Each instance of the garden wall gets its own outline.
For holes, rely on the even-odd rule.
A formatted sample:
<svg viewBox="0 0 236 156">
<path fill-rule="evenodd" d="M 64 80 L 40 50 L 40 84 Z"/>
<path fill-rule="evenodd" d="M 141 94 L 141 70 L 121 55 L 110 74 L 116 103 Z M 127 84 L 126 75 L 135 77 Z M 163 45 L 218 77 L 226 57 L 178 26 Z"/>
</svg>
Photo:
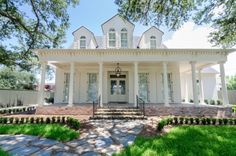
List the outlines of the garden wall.
<svg viewBox="0 0 236 156">
<path fill-rule="evenodd" d="M 200 105 L 196 106 L 190 105 L 180 105 L 166 106 L 168 107 L 161 105 L 163 106 L 152 105 L 148 105 L 146 106 L 146 110 L 145 112 L 147 116 L 167 116 L 171 115 L 178 116 L 186 116 L 205 117 L 231 117 L 232 115 L 232 109 L 231 107 L 217 106 L 212 106 Z"/>
<path fill-rule="evenodd" d="M 37 104 L 38 102 L 38 91 L 26 90 L 0 90 L 0 105 L 1 105 L 5 106 L 10 104 L 12 107 L 12 105 L 17 106 L 17 103 L 22 103 L 24 105 Z"/>
<path fill-rule="evenodd" d="M 236 90 L 228 90 L 228 96 L 230 105 L 231 104 L 236 104 Z M 223 100 L 222 99 L 222 91 L 218 91 L 218 95 L 219 99 Z"/>
</svg>

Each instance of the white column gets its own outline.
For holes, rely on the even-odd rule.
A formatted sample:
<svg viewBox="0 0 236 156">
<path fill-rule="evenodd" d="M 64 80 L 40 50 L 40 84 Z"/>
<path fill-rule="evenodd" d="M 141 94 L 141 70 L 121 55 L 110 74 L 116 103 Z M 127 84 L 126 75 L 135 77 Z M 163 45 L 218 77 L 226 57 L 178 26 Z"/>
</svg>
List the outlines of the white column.
<svg viewBox="0 0 236 156">
<path fill-rule="evenodd" d="M 199 95 L 200 103 L 202 104 L 206 103 L 204 101 L 204 95 L 203 84 L 201 74 L 201 69 L 199 69 L 198 72 L 199 86 Z"/>
<path fill-rule="evenodd" d="M 189 94 L 188 91 L 189 93 L 188 88 L 188 78 L 186 73 L 185 78 L 185 102 L 188 103 L 189 101 Z"/>
<path fill-rule="evenodd" d="M 225 80 L 225 73 L 224 66 L 224 62 L 221 62 L 219 63 L 220 67 L 220 72 L 221 80 L 222 88 L 222 92 L 223 104 L 225 105 L 229 104 L 228 96 Z"/>
<path fill-rule="evenodd" d="M 74 62 L 71 62 L 70 65 L 70 74 L 69 89 L 69 97 L 68 104 L 69 106 L 73 106 L 73 94 L 74 88 L 73 90 L 74 82 Z"/>
<path fill-rule="evenodd" d="M 136 97 L 138 94 L 139 85 L 138 84 L 138 63 L 136 62 L 134 62 L 134 107 L 138 106 L 137 105 L 137 102 Z"/>
<path fill-rule="evenodd" d="M 40 89 L 39 87 L 40 91 L 39 102 L 39 106 L 42 106 L 44 104 L 44 100 L 45 96 L 44 98 L 44 92 L 45 80 L 46 66 L 46 62 L 42 62 L 40 63 L 41 65 L 41 70 L 40 68 L 41 73 L 40 71 L 41 75 Z"/>
<path fill-rule="evenodd" d="M 103 91 L 103 63 L 101 62 L 99 62 L 99 79 L 98 94 L 98 99 L 100 96 L 100 102 L 99 100 L 100 104 L 99 102 L 100 107 L 103 107 L 103 98 L 102 100 L 103 94 L 102 95 Z"/>
<path fill-rule="evenodd" d="M 167 73 L 168 75 L 167 70 L 167 63 L 165 62 L 163 62 L 163 81 L 164 85 L 163 83 L 164 95 L 164 103 L 165 105 L 169 105 L 169 101 L 168 88 L 168 77 Z"/>
<path fill-rule="evenodd" d="M 192 74 L 192 79 L 193 93 L 193 98 L 194 104 L 199 104 L 197 92 L 197 88 L 196 77 L 196 62 L 190 62 L 191 66 Z"/>
</svg>

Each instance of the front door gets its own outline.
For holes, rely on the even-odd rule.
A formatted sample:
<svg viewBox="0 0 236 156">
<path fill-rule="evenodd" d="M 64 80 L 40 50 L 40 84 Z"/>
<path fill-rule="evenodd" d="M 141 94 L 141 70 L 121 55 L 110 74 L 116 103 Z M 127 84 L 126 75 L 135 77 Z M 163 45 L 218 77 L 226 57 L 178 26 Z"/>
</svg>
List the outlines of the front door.
<svg viewBox="0 0 236 156">
<path fill-rule="evenodd" d="M 110 87 L 109 94 L 109 102 L 119 102 L 126 103 L 127 101 L 127 85 L 126 76 L 122 76 L 122 75 L 119 77 L 115 77 L 114 79 L 114 75 L 112 78 L 112 75 L 111 75 L 109 83 L 109 89 Z"/>
</svg>

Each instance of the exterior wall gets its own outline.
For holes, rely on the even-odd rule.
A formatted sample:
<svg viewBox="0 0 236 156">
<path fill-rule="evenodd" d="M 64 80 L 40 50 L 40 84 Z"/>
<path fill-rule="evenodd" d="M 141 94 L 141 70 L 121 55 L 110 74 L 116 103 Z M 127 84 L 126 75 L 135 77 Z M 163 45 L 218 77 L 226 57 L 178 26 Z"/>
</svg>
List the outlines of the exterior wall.
<svg viewBox="0 0 236 156">
<path fill-rule="evenodd" d="M 80 28 L 73 33 L 74 37 L 73 45 L 73 49 L 80 49 L 80 38 L 81 36 L 85 36 L 86 38 L 86 49 L 95 49 L 96 47 L 96 42 L 94 36 L 89 30 L 84 27 L 82 27 Z"/>
<path fill-rule="evenodd" d="M 202 82 L 204 95 L 204 99 L 208 99 L 210 100 L 212 99 L 217 100 L 218 98 L 217 91 L 216 78 L 216 74 L 211 74 L 203 73 L 201 74 L 202 78 Z M 181 95 L 182 93 L 181 100 L 186 99 L 186 95 L 188 97 L 186 102 L 189 102 L 190 99 L 193 99 L 192 86 L 192 77 L 191 73 L 181 73 Z M 187 91 L 186 89 L 187 87 Z"/>
<path fill-rule="evenodd" d="M 121 38 L 120 34 L 122 29 L 125 28 L 127 29 L 128 35 L 128 48 L 133 48 L 133 37 L 134 25 L 133 25 L 127 21 L 124 20 L 117 15 L 102 25 L 103 33 L 103 42 L 104 46 L 103 47 L 109 48 L 108 41 L 109 33 L 109 29 L 114 28 L 116 32 L 116 48 L 120 48 L 121 47 L 121 43 L 120 42 Z"/>
<path fill-rule="evenodd" d="M 88 92 L 87 94 L 88 86 L 88 73 L 97 73 L 97 84 L 98 82 L 98 65 L 87 65 L 85 66 L 75 66 L 74 93 L 74 103 L 91 103 L 91 101 L 88 101 Z M 149 103 L 163 103 L 163 92 L 162 75 L 161 77 L 162 71 L 162 65 L 155 65 L 157 66 L 149 65 L 138 65 L 138 73 L 149 73 L 149 99 L 150 99 Z M 120 66 L 123 72 L 127 72 L 126 87 L 128 87 L 127 92 L 128 96 L 127 103 L 134 103 L 134 68 L 133 64 L 127 65 L 122 65 L 122 62 Z M 180 89 L 179 66 L 168 66 L 168 73 L 172 73 L 173 87 L 173 102 L 177 103 L 181 103 L 181 94 L 179 90 Z M 55 103 L 63 103 L 63 99 L 64 77 L 64 73 L 68 72 L 70 71 L 62 70 L 57 67 L 56 74 L 56 78 L 55 99 Z M 108 72 L 114 71 L 116 65 L 106 65 L 106 63 L 103 67 L 103 102 L 108 104 L 109 100 L 108 91 L 110 91 L 109 84 L 110 83 L 109 78 Z"/>
<path fill-rule="evenodd" d="M 39 102 L 38 99 L 38 91 L 19 90 L 0 90 L 0 105 L 6 106 L 8 104 L 12 105 L 13 103 L 16 107 L 17 101 L 17 99 L 21 101 L 24 104 L 22 105 L 37 104 Z"/>
<path fill-rule="evenodd" d="M 229 104 L 233 104 L 236 105 L 236 90 L 228 90 L 227 93 L 228 91 Z M 223 101 L 222 95 L 222 91 L 218 91 L 218 95 L 219 99 L 221 99 Z"/>
<path fill-rule="evenodd" d="M 141 38 L 139 45 L 139 48 L 142 49 L 149 49 L 150 47 L 150 38 L 151 36 L 155 36 L 156 37 L 156 41 L 157 49 L 159 46 L 159 48 L 161 47 L 162 39 L 163 32 L 160 31 L 154 27 L 151 27 L 150 29 L 145 32 L 144 33 Z"/>
</svg>

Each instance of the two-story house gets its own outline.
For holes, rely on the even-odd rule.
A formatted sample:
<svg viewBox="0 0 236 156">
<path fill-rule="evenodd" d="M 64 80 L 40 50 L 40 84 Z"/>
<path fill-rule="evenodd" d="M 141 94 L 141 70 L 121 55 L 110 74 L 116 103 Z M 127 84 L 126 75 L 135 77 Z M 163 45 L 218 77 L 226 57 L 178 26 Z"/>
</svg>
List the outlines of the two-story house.
<svg viewBox="0 0 236 156">
<path fill-rule="evenodd" d="M 90 103 L 99 98 L 101 107 L 104 104 L 128 103 L 137 106 L 136 96 L 138 96 L 148 103 L 158 104 L 163 103 L 168 106 L 171 103 L 181 103 L 184 99 L 187 103 L 191 98 L 195 104 L 204 103 L 204 99 L 217 99 L 216 84 L 216 76 L 217 72 L 209 67 L 219 63 L 221 78 L 224 104 L 228 104 L 227 91 L 225 85 L 224 63 L 227 59 L 227 55 L 234 50 L 220 49 L 168 49 L 162 42 L 162 37 L 164 33 L 156 27 L 151 27 L 138 37 L 133 34 L 135 28 L 134 24 L 122 18 L 118 15 L 116 15 L 101 25 L 103 36 L 95 36 L 93 32 L 86 27 L 82 26 L 73 32 L 74 40 L 70 49 L 41 49 L 35 50 L 41 62 L 41 86 L 44 86 L 45 80 L 45 64 L 53 65 L 56 69 L 55 96 L 55 103 L 68 103 L 70 106 L 76 103 Z M 44 94 L 41 89 L 40 97 L 41 101 L 40 104 L 43 104 Z"/>
</svg>

